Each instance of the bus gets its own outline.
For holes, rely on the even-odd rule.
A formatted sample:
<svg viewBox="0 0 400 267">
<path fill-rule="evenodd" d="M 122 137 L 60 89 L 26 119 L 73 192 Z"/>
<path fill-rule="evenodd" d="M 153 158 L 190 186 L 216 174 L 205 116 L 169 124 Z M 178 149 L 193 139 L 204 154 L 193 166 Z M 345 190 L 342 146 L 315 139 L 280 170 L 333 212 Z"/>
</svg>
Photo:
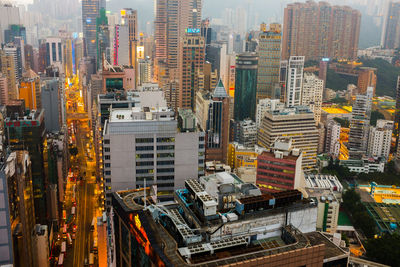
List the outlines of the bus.
<svg viewBox="0 0 400 267">
<path fill-rule="evenodd" d="M 61 253 L 58 259 L 58 263 L 57 266 L 63 266 L 64 262 L 64 254 Z"/>
<path fill-rule="evenodd" d="M 71 213 L 74 217 L 75 213 L 76 207 L 73 206 L 71 210 Z"/>
<path fill-rule="evenodd" d="M 92 253 L 90 253 L 89 258 L 89 265 L 90 267 L 94 266 L 94 254 Z"/>
<path fill-rule="evenodd" d="M 97 245 L 98 242 L 97 237 L 94 237 L 93 245 L 93 249 L 92 249 L 95 254 L 97 254 L 98 250 L 98 243 Z"/>
<path fill-rule="evenodd" d="M 61 245 L 61 253 L 64 254 L 66 253 L 66 243 L 64 240 Z"/>
<path fill-rule="evenodd" d="M 97 218 L 95 217 L 93 217 L 92 222 L 90 227 L 90 231 L 94 231 L 95 225 L 97 221 Z"/>
<path fill-rule="evenodd" d="M 67 232 L 67 237 L 68 245 L 71 246 L 72 246 L 72 239 L 70 234 L 68 233 Z"/>
</svg>

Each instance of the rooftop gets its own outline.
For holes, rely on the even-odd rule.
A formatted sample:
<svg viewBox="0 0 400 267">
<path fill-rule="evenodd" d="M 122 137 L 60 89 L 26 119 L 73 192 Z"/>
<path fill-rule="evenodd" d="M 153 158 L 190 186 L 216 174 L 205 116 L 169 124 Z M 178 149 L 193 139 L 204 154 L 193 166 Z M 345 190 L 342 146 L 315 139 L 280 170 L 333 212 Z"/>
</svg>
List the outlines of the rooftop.
<svg viewBox="0 0 400 267">
<path fill-rule="evenodd" d="M 306 174 L 305 177 L 306 184 L 306 188 L 317 189 L 331 189 L 334 191 L 342 192 L 343 191 L 343 187 L 342 185 L 336 176 L 327 174 Z"/>
<path fill-rule="evenodd" d="M 145 107 L 134 107 L 130 109 L 115 109 L 111 110 L 110 114 L 110 118 L 109 123 L 118 122 L 124 122 L 145 121 L 173 121 L 174 119 L 173 115 L 174 115 L 173 111 L 166 107 L 151 107 L 153 108 Z"/>
</svg>

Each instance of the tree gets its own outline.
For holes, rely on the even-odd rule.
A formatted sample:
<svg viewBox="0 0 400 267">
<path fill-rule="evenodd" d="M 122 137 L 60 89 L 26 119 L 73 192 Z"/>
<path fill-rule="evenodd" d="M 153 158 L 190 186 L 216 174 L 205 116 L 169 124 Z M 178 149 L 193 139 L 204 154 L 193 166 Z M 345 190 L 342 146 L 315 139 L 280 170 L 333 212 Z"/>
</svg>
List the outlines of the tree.
<svg viewBox="0 0 400 267">
<path fill-rule="evenodd" d="M 385 234 L 379 238 L 372 238 L 367 240 L 365 247 L 367 252 L 366 256 L 375 261 L 392 266 L 400 266 L 400 238 L 399 234 L 395 233 L 391 235 L 389 234 Z"/>
<path fill-rule="evenodd" d="M 381 119 L 385 119 L 384 115 L 378 111 L 375 110 L 371 112 L 371 116 L 370 123 L 372 126 L 376 126 L 377 120 Z"/>
</svg>

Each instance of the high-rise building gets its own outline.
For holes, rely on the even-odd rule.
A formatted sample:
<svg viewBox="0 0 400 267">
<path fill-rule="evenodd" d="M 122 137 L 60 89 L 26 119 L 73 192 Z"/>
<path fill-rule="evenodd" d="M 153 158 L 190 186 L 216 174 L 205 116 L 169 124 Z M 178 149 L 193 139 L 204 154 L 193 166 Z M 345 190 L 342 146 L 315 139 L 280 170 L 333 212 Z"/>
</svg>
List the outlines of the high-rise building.
<svg viewBox="0 0 400 267">
<path fill-rule="evenodd" d="M 156 56 L 155 61 L 156 65 L 155 70 L 155 74 L 161 87 L 166 88 L 170 86 L 169 83 L 174 83 L 180 79 L 179 62 L 182 52 L 182 39 L 187 33 L 191 34 L 193 33 L 201 35 L 201 22 L 202 0 L 157 0 L 155 3 L 156 16 L 155 14 L 155 30 Z"/>
<path fill-rule="evenodd" d="M 245 120 L 237 122 L 235 122 L 234 133 L 234 141 L 244 146 L 245 147 L 250 148 L 255 146 L 257 142 L 257 127 L 254 121 L 253 121 L 249 119 L 245 119 Z"/>
<path fill-rule="evenodd" d="M 138 72 L 139 70 L 138 77 L 138 85 L 141 85 L 145 83 L 148 83 L 152 81 L 152 67 L 151 60 L 149 59 L 140 59 L 138 62 Z"/>
<path fill-rule="evenodd" d="M 396 90 L 396 95 L 395 118 L 394 123 L 395 123 L 394 127 L 394 131 L 396 138 L 397 136 L 396 142 L 396 146 L 399 142 L 400 140 L 400 76 L 398 76 Z"/>
<path fill-rule="evenodd" d="M 277 109 L 284 108 L 284 104 L 277 99 L 272 99 L 267 98 L 259 100 L 259 101 L 257 105 L 256 118 L 256 123 L 257 129 L 259 128 L 261 124 L 261 120 L 263 119 L 265 112 L 272 109 L 273 110 Z"/>
<path fill-rule="evenodd" d="M 64 55 L 64 49 L 62 41 L 63 41 L 61 37 L 49 37 L 45 39 L 46 49 L 46 67 L 51 66 L 57 67 L 59 70 L 59 72 L 64 73 L 64 65 L 63 63 L 65 62 Z"/>
<path fill-rule="evenodd" d="M 389 4 L 388 11 L 385 20 L 384 24 L 384 28 L 382 32 L 382 42 L 381 44 L 383 48 L 388 49 L 395 49 L 400 48 L 400 30 L 399 32 L 400 24 L 400 2 L 396 1 L 391 1 Z"/>
<path fill-rule="evenodd" d="M 226 265 L 249 266 L 253 263 L 259 266 L 305 266 L 320 265 L 347 266 L 350 254 L 333 243 L 324 233 L 316 232 L 318 208 L 316 204 L 302 198 L 302 194 L 297 190 L 288 191 L 261 195 L 260 190 L 252 184 L 244 182 L 234 174 L 223 172 L 203 177 L 198 181 L 193 179 L 185 181 L 185 186 L 176 195 L 177 203 L 155 203 L 155 194 L 150 188 L 119 191 L 112 194 L 113 218 L 110 222 L 112 224 L 115 256 L 113 264 L 120 267 L 124 262 L 129 266 L 141 263 L 158 266 L 174 266 L 187 267 L 193 265 L 205 266 L 213 264 L 217 266 Z M 223 220 L 216 235 L 214 228 L 210 221 L 218 218 Z M 196 222 L 198 226 L 205 230 L 203 235 L 197 232 L 190 222 Z M 225 215 L 224 210 L 232 211 Z M 131 249 L 125 249 L 130 243 Z M 142 238 L 137 242 L 137 236 Z M 142 198 L 146 204 L 143 205 Z"/>
<path fill-rule="evenodd" d="M 29 69 L 22 76 L 21 83 L 20 81 L 19 95 L 19 99 L 24 99 L 25 103 L 25 108 L 29 110 L 36 110 L 41 108 L 41 87 L 40 78 L 33 70 Z"/>
<path fill-rule="evenodd" d="M 100 14 L 100 10 L 105 8 L 106 0 L 82 0 L 82 26 L 83 36 L 85 40 L 85 47 L 86 55 L 95 59 L 97 54 L 96 33 L 97 32 L 96 25 L 96 20 Z"/>
<path fill-rule="evenodd" d="M 234 105 L 234 119 L 237 121 L 241 121 L 245 119 L 249 118 L 255 121 L 256 115 L 255 113 L 256 109 L 257 99 L 256 101 L 257 87 L 257 75 L 258 57 L 256 53 L 244 53 L 237 56 L 236 61 L 236 73 Z"/>
<path fill-rule="evenodd" d="M 11 56 L 13 61 L 14 61 L 14 72 L 15 78 L 18 82 L 21 77 L 23 72 L 23 64 L 22 60 L 21 47 L 16 46 L 12 44 L 7 44 L 3 49 L 5 55 Z"/>
<path fill-rule="evenodd" d="M 96 24 L 97 30 L 96 34 L 97 50 L 97 67 L 98 69 L 102 69 L 103 65 L 103 60 L 106 60 L 111 63 L 111 47 L 112 45 L 110 39 L 110 33 L 107 16 L 106 15 L 106 11 L 103 7 L 103 9 L 100 9 L 100 13 L 98 18 L 96 20 Z"/>
<path fill-rule="evenodd" d="M 261 125 L 258 134 L 258 145 L 262 146 L 268 149 L 272 147 L 275 140 L 279 137 L 292 137 L 293 147 L 301 150 L 303 154 L 302 166 L 304 171 L 307 172 L 314 170 L 316 167 L 316 160 L 319 137 L 319 133 L 316 127 L 313 113 L 309 109 L 308 107 L 301 106 L 297 106 L 293 108 L 281 108 L 268 110 L 265 114 L 264 118 L 261 121 Z"/>
<path fill-rule="evenodd" d="M 47 131 L 52 132 L 60 131 L 61 126 L 62 122 L 62 95 L 60 82 L 59 78 L 45 78 L 41 84 L 41 103 L 44 110 L 44 116 L 45 126 Z"/>
<path fill-rule="evenodd" d="M 227 162 L 228 147 L 229 139 L 229 97 L 225 89 L 221 80 L 220 79 L 216 88 L 215 88 L 210 100 L 209 99 L 208 113 L 208 117 L 206 127 L 206 161 L 219 161 L 225 163 Z"/>
<path fill-rule="evenodd" d="M 305 73 L 304 76 L 302 91 L 301 95 L 302 101 L 301 99 L 301 104 L 309 107 L 314 114 L 316 124 L 319 124 L 321 119 L 322 104 L 323 98 L 324 82 L 320 79 L 314 74 L 309 73 Z"/>
<path fill-rule="evenodd" d="M 204 57 L 205 47 L 204 38 L 199 34 L 188 34 L 182 38 L 181 51 L 179 63 L 179 92 L 177 102 L 175 106 L 172 106 L 176 109 L 179 108 L 190 109 L 194 110 L 195 102 L 195 92 L 199 86 L 195 84 L 196 80 L 195 76 L 200 72 L 204 72 Z"/>
<path fill-rule="evenodd" d="M 286 84 L 285 102 L 287 107 L 292 107 L 301 105 L 302 98 L 303 76 L 304 65 L 305 57 L 303 56 L 291 56 L 287 64 L 286 75 L 285 86 Z"/>
<path fill-rule="evenodd" d="M 257 99 L 258 101 L 263 98 L 280 99 L 279 79 L 281 49 L 281 29 L 280 24 L 271 24 L 270 29 L 266 31 L 261 32 L 259 36 L 258 55 L 259 59 L 258 60 L 257 88 Z"/>
<path fill-rule="evenodd" d="M 2 238 L 1 242 L 3 251 L 0 255 L 0 264 L 11 264 L 14 266 L 21 266 L 34 267 L 33 241 L 32 236 L 35 224 L 35 211 L 33 195 L 34 191 L 32 184 L 31 168 L 32 164 L 28 152 L 22 150 L 13 152 L 9 155 L 6 161 L 0 164 L 0 182 L 1 186 L 0 194 L 3 198 L 3 203 L 5 210 L 2 215 L 3 219 L 0 223 L 0 228 L 2 232 Z"/>
<path fill-rule="evenodd" d="M 43 162 L 43 150 L 45 139 L 44 112 L 42 109 L 38 110 L 31 110 L 27 116 L 24 108 L 20 114 L 12 113 L 8 111 L 8 105 L 7 107 L 7 119 L 5 120 L 5 124 L 8 135 L 8 141 L 13 151 L 26 149 L 29 153 L 30 158 L 32 174 L 33 194 L 35 207 L 36 223 L 45 224 L 47 219 L 46 186 Z"/>
<path fill-rule="evenodd" d="M 129 55 L 129 66 L 132 66 L 135 71 L 135 80 L 137 80 L 137 72 L 138 74 L 137 65 L 137 48 L 139 39 L 138 38 L 138 19 L 137 10 L 129 9 L 131 8 L 126 8 L 122 10 L 121 11 L 121 25 L 127 25 L 128 29 L 128 33 Z"/>
<path fill-rule="evenodd" d="M 256 183 L 262 192 L 278 192 L 296 189 L 304 188 L 305 182 L 302 167 L 302 151 L 299 149 L 294 149 L 292 145 L 292 138 L 277 138 L 270 150 L 262 153 L 257 158 L 257 168 Z"/>
<path fill-rule="evenodd" d="M 331 157 L 336 158 L 339 156 L 340 150 L 340 141 L 341 125 L 337 122 L 333 120 L 330 120 L 327 125 L 326 130 L 325 150 L 326 154 L 327 152 Z"/>
<path fill-rule="evenodd" d="M 50 267 L 49 254 L 49 250 L 52 248 L 49 248 L 49 244 L 48 229 L 47 225 L 41 225 L 37 224 L 34 229 L 32 235 L 33 233 L 33 240 L 32 240 L 34 259 L 34 266 L 49 267 Z"/>
<path fill-rule="evenodd" d="M 349 152 L 350 157 L 359 157 L 363 155 L 367 152 L 368 137 L 370 124 L 371 110 L 372 106 L 373 88 L 369 87 L 366 94 L 358 94 L 356 97 L 355 103 L 353 104 L 351 120 L 350 121 L 350 127 L 349 140 L 348 144 Z"/>
<path fill-rule="evenodd" d="M 382 120 L 378 120 L 376 126 L 377 127 L 370 127 L 369 132 L 369 137 L 367 155 L 374 157 L 380 157 L 378 158 L 384 157 L 388 162 L 391 147 L 392 139 L 392 134 L 394 123 L 393 121 Z"/>
<path fill-rule="evenodd" d="M 324 89 L 325 89 L 327 77 L 327 74 L 329 62 L 330 59 L 328 58 L 324 58 L 320 61 L 319 65 L 318 78 L 322 80 L 323 80 L 324 85 Z"/>
<path fill-rule="evenodd" d="M 0 105 L 1 105 L 5 106 L 8 102 L 9 97 L 8 92 L 8 84 L 7 77 L 3 74 L 0 71 Z"/>
<path fill-rule="evenodd" d="M 13 56 L 5 54 L 4 52 L 0 51 L 0 59 L 1 71 L 3 74 L 7 79 L 8 98 L 9 100 L 13 100 L 17 99 L 18 96 L 17 93 L 16 81 L 15 68 Z"/>
<path fill-rule="evenodd" d="M 320 2 L 308 1 L 305 3 L 294 3 L 287 6 L 284 11 L 284 22 L 282 46 L 282 59 L 289 59 L 290 56 L 296 56 L 300 55 L 305 56 L 306 60 L 321 60 L 322 58 L 343 59 L 355 59 L 357 56 L 361 19 L 361 13 L 347 6 L 332 6 L 326 2 Z"/>
<path fill-rule="evenodd" d="M 375 97 L 375 94 L 377 79 L 376 73 L 377 69 L 375 68 L 365 67 L 361 67 L 358 76 L 358 80 L 357 84 L 359 94 L 365 94 L 367 91 L 368 86 L 373 88 L 373 94 Z"/>
<path fill-rule="evenodd" d="M 107 201 L 110 201 L 111 193 L 125 188 L 142 188 L 144 184 L 149 185 L 157 184 L 159 194 L 161 199 L 172 199 L 174 190 L 183 186 L 184 180 L 188 177 L 196 177 L 204 175 L 205 133 L 197 130 L 193 113 L 189 110 L 179 110 L 179 122 L 184 131 L 179 130 L 178 121 L 174 117 L 174 112 L 166 107 L 148 107 L 144 106 L 140 108 L 120 109 L 113 109 L 108 120 L 104 126 L 103 155 L 105 185 Z M 126 142 L 133 142 L 133 146 L 126 146 Z"/>
<path fill-rule="evenodd" d="M 18 7 L 4 2 L 0 4 L 0 44 L 5 43 L 5 30 L 9 28 L 10 25 L 19 25 L 21 24 L 20 11 Z"/>
</svg>

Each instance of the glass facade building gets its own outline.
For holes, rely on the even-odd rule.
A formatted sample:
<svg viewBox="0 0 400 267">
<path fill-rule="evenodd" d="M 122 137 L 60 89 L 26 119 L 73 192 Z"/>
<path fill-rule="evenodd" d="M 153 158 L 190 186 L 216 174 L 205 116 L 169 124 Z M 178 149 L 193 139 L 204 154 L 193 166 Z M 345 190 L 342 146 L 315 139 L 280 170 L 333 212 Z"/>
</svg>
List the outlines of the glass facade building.
<svg viewBox="0 0 400 267">
<path fill-rule="evenodd" d="M 235 86 L 234 109 L 234 118 L 236 121 L 240 121 L 250 117 L 255 122 L 256 107 L 257 79 L 257 73 L 258 57 L 256 53 L 244 53 L 238 55 L 236 61 L 236 77 Z"/>
</svg>

